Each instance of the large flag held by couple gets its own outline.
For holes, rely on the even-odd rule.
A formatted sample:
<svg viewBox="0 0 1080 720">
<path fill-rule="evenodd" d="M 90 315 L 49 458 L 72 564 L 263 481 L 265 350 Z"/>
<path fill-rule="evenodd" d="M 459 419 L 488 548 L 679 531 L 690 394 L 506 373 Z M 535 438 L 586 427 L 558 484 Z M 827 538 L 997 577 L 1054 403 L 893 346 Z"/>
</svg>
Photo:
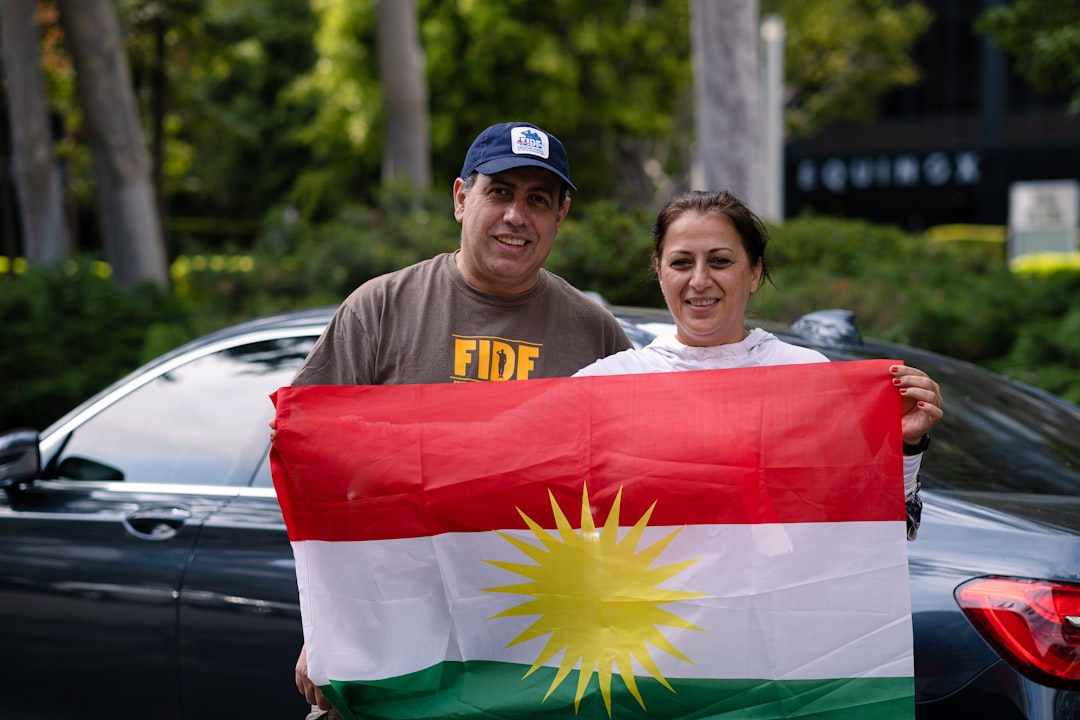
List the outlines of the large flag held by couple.
<svg viewBox="0 0 1080 720">
<path fill-rule="evenodd" d="M 476 384 L 284 387 L 275 392 L 277 432 L 271 455 L 274 480 L 295 556 L 309 675 L 346 718 L 875 718 L 914 718 L 913 660 L 898 394 L 889 381 L 889 362 L 873 360 L 746 369 Z"/>
</svg>

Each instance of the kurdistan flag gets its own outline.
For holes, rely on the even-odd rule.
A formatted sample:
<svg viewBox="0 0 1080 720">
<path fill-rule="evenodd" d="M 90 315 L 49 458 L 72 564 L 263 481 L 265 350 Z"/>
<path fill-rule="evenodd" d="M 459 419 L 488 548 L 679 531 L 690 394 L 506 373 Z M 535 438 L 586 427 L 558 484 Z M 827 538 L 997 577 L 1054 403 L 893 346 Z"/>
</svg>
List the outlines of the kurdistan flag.
<svg viewBox="0 0 1080 720">
<path fill-rule="evenodd" d="M 889 361 L 861 361 L 732 370 L 477 384 L 285 387 L 276 392 L 277 435 L 272 452 L 274 480 L 294 551 L 310 677 L 347 718 L 914 718 L 913 663 L 898 395 L 887 380 Z"/>
</svg>

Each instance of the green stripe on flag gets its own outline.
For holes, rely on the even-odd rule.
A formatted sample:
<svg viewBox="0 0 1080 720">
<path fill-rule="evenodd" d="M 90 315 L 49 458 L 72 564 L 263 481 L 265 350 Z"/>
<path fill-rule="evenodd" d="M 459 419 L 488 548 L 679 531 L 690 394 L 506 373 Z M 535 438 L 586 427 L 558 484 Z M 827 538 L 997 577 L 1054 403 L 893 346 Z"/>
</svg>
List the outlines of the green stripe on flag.
<svg viewBox="0 0 1080 720">
<path fill-rule="evenodd" d="M 575 713 L 578 672 L 574 671 L 544 700 L 557 668 L 541 667 L 526 678 L 527 665 L 474 661 L 449 662 L 408 675 L 376 681 L 334 682 L 320 689 L 347 718 L 384 719 L 389 720 L 451 718 L 459 720 L 494 720 L 576 718 L 580 720 L 601 720 L 609 718 L 594 674 Z M 914 678 L 839 678 L 812 680 L 700 679 L 667 678 L 673 693 L 651 677 L 635 678 L 646 709 L 638 704 L 619 677 L 611 680 L 612 719 L 732 718 L 759 720 L 782 718 L 819 718 L 823 720 L 912 720 L 914 716 Z"/>
</svg>

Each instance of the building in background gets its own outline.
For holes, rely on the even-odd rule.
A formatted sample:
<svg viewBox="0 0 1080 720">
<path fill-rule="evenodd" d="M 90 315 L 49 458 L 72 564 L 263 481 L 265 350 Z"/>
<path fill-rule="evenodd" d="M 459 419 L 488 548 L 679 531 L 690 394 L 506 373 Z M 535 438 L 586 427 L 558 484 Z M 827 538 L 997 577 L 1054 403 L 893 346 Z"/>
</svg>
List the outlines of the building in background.
<svg viewBox="0 0 1080 720">
<path fill-rule="evenodd" d="M 872 125 L 833 127 L 787 144 L 785 162 L 785 214 L 789 217 L 806 210 L 897 225 L 913 232 L 937 225 L 961 223 L 1007 226 L 1011 185 L 1023 181 L 1080 180 L 1080 117 L 1067 114 L 1068 97 L 1040 95 L 1014 71 L 1012 60 L 972 28 L 976 17 L 993 2 L 966 0 L 923 0 L 936 18 L 913 52 L 923 74 L 919 84 L 894 91 L 886 100 L 878 121 Z"/>
</svg>

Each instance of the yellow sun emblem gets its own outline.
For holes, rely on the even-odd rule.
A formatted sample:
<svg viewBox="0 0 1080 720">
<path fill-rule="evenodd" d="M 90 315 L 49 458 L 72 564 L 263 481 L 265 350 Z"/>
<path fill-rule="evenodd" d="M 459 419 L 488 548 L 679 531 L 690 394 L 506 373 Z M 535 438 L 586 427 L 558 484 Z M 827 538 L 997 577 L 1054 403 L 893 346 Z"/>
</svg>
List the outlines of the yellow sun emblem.
<svg viewBox="0 0 1080 720">
<path fill-rule="evenodd" d="M 633 673 L 634 659 L 668 690 L 674 691 L 656 665 L 647 644 L 685 662 L 692 662 L 661 633 L 657 626 L 702 630 L 660 606 L 705 595 L 701 593 L 660 589 L 659 585 L 698 561 L 694 559 L 655 568 L 649 567 L 681 530 L 677 529 L 640 552 L 635 552 L 656 503 L 619 540 L 620 488 L 602 530 L 598 531 L 592 518 L 587 487 L 583 489 L 580 535 L 573 530 L 551 492 L 549 496 L 559 534 L 551 534 L 518 509 L 519 513 L 541 544 L 541 548 L 502 532 L 498 533 L 536 564 L 486 561 L 493 565 L 530 579 L 526 583 L 484 589 L 488 591 L 526 595 L 532 598 L 491 618 L 540 615 L 538 619 L 506 646 L 510 647 L 549 634 L 550 638 L 526 674 L 526 678 L 562 650 L 566 650 L 545 697 L 545 701 L 580 661 L 575 703 L 575 713 L 594 673 L 610 718 L 612 673 L 617 672 L 640 706 L 645 707 Z"/>
</svg>

